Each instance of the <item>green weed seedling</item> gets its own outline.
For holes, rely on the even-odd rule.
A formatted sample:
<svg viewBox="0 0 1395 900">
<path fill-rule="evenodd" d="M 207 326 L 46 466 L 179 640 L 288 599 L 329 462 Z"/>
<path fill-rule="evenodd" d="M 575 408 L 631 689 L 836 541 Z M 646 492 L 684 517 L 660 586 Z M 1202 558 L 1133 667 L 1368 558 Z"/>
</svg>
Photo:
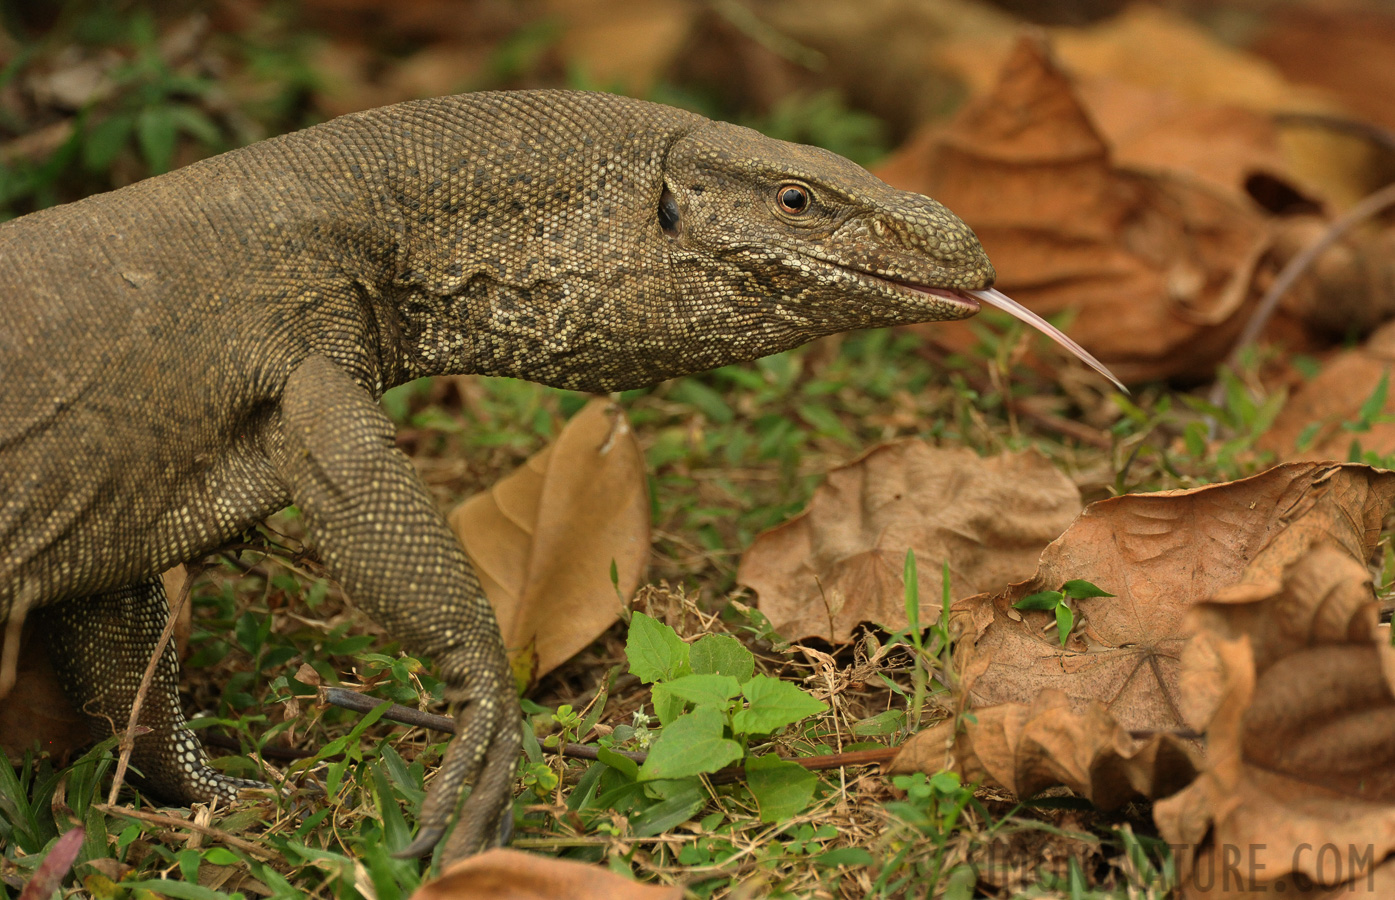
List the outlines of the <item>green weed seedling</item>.
<svg viewBox="0 0 1395 900">
<path fill-rule="evenodd" d="M 1059 590 L 1038 592 L 1025 597 L 1013 605 L 1014 609 L 1054 611 L 1055 617 L 1055 625 L 1061 645 L 1064 648 L 1075 625 L 1075 614 L 1070 605 L 1070 601 L 1099 597 L 1107 598 L 1116 596 L 1102 590 L 1090 582 L 1082 580 L 1071 580 L 1064 583 Z"/>
<path fill-rule="evenodd" d="M 1389 388 L 1389 369 L 1386 369 L 1373 390 L 1359 409 L 1355 419 L 1342 423 L 1341 430 L 1357 434 L 1368 432 L 1377 424 L 1386 424 L 1395 421 L 1395 416 L 1384 414 Z M 1392 468 L 1395 464 L 1395 454 L 1387 455 L 1365 450 L 1359 438 L 1353 437 L 1348 449 L 1348 461 L 1364 464 L 1379 468 Z M 1321 423 L 1312 423 L 1302 432 L 1295 443 L 1300 451 L 1306 450 L 1313 444 Z"/>
<path fill-rule="evenodd" d="M 1241 376 L 1229 368 L 1221 367 L 1218 372 L 1222 400 L 1219 405 L 1197 396 L 1179 395 L 1181 402 L 1206 419 L 1187 423 L 1182 436 L 1187 454 L 1204 466 L 1209 481 L 1232 480 L 1250 474 L 1272 461 L 1273 455 L 1270 451 L 1259 452 L 1254 449 L 1259 439 L 1270 427 L 1286 403 L 1288 394 L 1282 390 L 1266 397 L 1256 398 Z M 1259 367 L 1259 361 L 1248 355 L 1241 361 L 1247 371 L 1253 371 Z M 1214 443 L 1209 439 L 1214 430 L 1230 436 Z"/>
<path fill-rule="evenodd" d="M 903 629 L 894 631 L 887 629 L 889 644 L 902 643 L 912 656 L 912 692 L 908 700 L 908 711 L 890 710 L 858 723 L 854 731 L 861 736 L 893 733 L 903 728 L 910 732 L 918 730 L 933 669 L 949 670 L 948 659 L 952 644 L 949 628 L 949 611 L 952 598 L 949 565 L 946 560 L 942 565 L 942 588 L 939 614 L 931 626 L 923 626 L 921 620 L 917 561 L 913 551 L 908 548 L 903 569 L 904 603 L 908 625 Z M 904 689 L 884 673 L 877 673 L 887 688 L 897 695 L 905 697 Z"/>
</svg>

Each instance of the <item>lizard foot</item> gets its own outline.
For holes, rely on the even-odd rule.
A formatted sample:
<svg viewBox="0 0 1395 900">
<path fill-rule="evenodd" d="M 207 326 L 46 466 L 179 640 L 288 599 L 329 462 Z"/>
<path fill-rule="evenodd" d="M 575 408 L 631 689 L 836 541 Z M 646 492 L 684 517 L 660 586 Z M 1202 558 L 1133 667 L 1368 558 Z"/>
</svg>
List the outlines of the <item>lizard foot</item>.
<svg viewBox="0 0 1395 900">
<path fill-rule="evenodd" d="M 92 735 L 100 740 L 127 726 L 147 664 L 169 616 L 162 580 L 157 577 L 98 594 L 80 597 L 34 611 L 40 631 L 45 634 L 51 662 L 66 695 L 85 719 Z M 136 737 L 130 762 L 138 784 L 160 800 L 180 804 L 237 799 L 239 791 L 249 788 L 271 790 L 265 783 L 230 777 L 209 767 L 203 745 L 186 724 L 178 693 L 178 660 L 173 646 L 167 645 L 154 671 L 151 686 L 141 705 L 139 724 L 149 731 Z"/>
<path fill-rule="evenodd" d="M 464 703 L 464 716 L 458 716 L 456 736 L 448 748 L 446 757 L 423 805 L 420 830 L 414 842 L 394 855 L 400 858 L 415 858 L 429 853 L 444 835 L 466 780 L 473 780 L 474 788 L 464 802 L 455 830 L 444 847 L 442 862 L 463 858 L 486 848 L 506 843 L 512 835 L 511 793 L 521 742 L 521 717 L 511 677 L 505 672 L 480 679 L 476 687 L 479 692 Z"/>
</svg>

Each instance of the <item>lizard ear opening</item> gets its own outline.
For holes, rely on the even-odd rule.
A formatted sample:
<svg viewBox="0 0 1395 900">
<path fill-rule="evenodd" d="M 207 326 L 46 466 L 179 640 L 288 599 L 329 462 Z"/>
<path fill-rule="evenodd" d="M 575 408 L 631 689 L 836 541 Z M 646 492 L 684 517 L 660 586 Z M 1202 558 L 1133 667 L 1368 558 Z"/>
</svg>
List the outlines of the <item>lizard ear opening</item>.
<svg viewBox="0 0 1395 900">
<path fill-rule="evenodd" d="M 663 231 L 671 237 L 677 237 L 679 229 L 680 212 L 675 198 L 670 190 L 665 186 L 662 192 L 658 208 L 658 221 Z"/>
</svg>

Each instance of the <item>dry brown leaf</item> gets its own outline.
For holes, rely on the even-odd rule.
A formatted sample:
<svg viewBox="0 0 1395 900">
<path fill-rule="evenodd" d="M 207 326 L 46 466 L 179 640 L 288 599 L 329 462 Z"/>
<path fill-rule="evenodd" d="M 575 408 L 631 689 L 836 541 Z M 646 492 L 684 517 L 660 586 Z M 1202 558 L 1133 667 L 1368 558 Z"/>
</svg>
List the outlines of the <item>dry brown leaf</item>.
<svg viewBox="0 0 1395 900">
<path fill-rule="evenodd" d="M 1383 455 L 1395 453 L 1395 421 L 1373 421 L 1368 429 L 1353 431 L 1343 426 L 1361 422 L 1360 410 L 1376 390 L 1382 378 L 1389 379 L 1395 360 L 1395 323 L 1389 323 L 1376 331 L 1361 347 L 1341 352 L 1328 360 L 1319 374 L 1296 391 L 1257 443 L 1259 449 L 1272 451 L 1284 459 L 1321 459 L 1348 458 L 1355 443 L 1363 450 Z M 1395 391 L 1391 391 L 1380 413 L 1387 418 L 1395 413 Z"/>
<path fill-rule="evenodd" d="M 1250 177 L 1261 174 L 1282 182 L 1293 181 L 1271 116 L 1236 106 L 1201 103 L 1169 91 L 1155 89 L 1112 78 L 1090 78 L 1077 81 L 1076 89 L 1093 122 L 1110 147 L 1110 160 L 1116 167 L 1150 171 L 1185 173 L 1244 204 L 1251 199 L 1246 189 Z"/>
<path fill-rule="evenodd" d="M 1215 35 L 1180 12 L 1136 4 L 1119 15 L 1088 29 L 1057 29 L 1052 36 L 1062 58 L 1073 70 L 1084 75 L 1109 77 L 1142 86 L 1165 90 L 1198 102 L 1243 106 L 1254 109 L 1294 108 L 1295 104 L 1313 105 L 1319 96 L 1296 87 L 1271 65 L 1259 57 L 1221 42 Z"/>
<path fill-rule="evenodd" d="M 894 629 L 906 626 L 903 575 L 906 551 L 913 549 L 918 562 L 919 592 L 926 609 L 936 609 L 941 595 L 941 562 L 950 561 L 952 589 L 958 597 L 1004 584 L 1028 574 L 1042 548 L 1062 531 L 1081 509 L 1076 486 L 1035 450 L 985 459 L 966 449 L 938 449 L 918 440 L 904 440 L 877 446 L 856 460 L 831 471 L 802 514 L 759 536 L 743 557 L 736 579 L 757 592 L 760 608 L 782 636 L 794 640 L 816 637 L 836 643 L 848 642 L 858 623 L 873 622 Z"/>
<path fill-rule="evenodd" d="M 974 710 L 972 719 L 948 720 L 914 736 L 887 766 L 888 773 L 923 772 L 932 774 L 952 767 L 967 781 L 993 783 L 1024 799 L 1052 786 L 1064 785 L 1102 809 L 1112 809 L 1134 800 L 1166 797 L 1191 783 L 1200 767 L 1199 754 L 1183 741 L 1166 733 L 1138 741 L 1123 729 L 1099 702 L 1090 703 L 1080 713 L 1071 709 L 1069 697 L 1057 690 L 1044 690 L 1029 704 L 1006 704 Z"/>
<path fill-rule="evenodd" d="M 1236 148 L 1234 131 L 1245 132 L 1256 127 L 1256 114 L 1266 116 L 1274 112 L 1342 112 L 1330 93 L 1291 81 L 1268 60 L 1220 41 L 1215 34 L 1182 13 L 1136 2 L 1119 15 L 1089 29 L 1060 29 L 1052 32 L 1053 44 L 1064 66 L 1088 85 L 1100 80 L 1123 82 L 1159 95 L 1171 95 L 1198 109 L 1226 107 L 1234 111 L 1235 121 L 1216 120 L 1217 129 L 1209 137 L 1199 134 L 1192 150 L 1175 143 L 1164 128 L 1152 135 L 1161 142 L 1156 152 L 1204 153 L 1211 145 L 1227 157 Z M 1341 205 L 1350 204 L 1378 185 L 1371 185 L 1371 157 L 1364 146 L 1324 129 L 1303 128 L 1283 131 L 1279 143 L 1284 175 L 1302 185 L 1305 193 L 1327 197 Z M 1128 122 L 1147 110 L 1116 109 L 1109 113 L 1091 108 L 1102 131 L 1121 151 L 1127 142 L 1112 115 L 1119 112 Z M 1134 142 L 1134 150 L 1153 157 L 1156 151 Z M 1119 161 L 1130 161 L 1133 151 L 1124 151 Z M 1205 167 L 1205 161 L 1194 157 L 1193 161 Z M 1184 120 L 1183 127 L 1200 123 Z"/>
<path fill-rule="evenodd" d="M 1003 289 L 1041 314 L 1077 310 L 1070 333 L 1127 381 L 1186 375 L 1208 376 L 1244 323 L 1253 269 L 1269 242 L 1268 226 L 1255 206 L 1191 177 L 1172 173 L 1146 173 L 1119 168 L 1071 80 L 1049 57 L 1041 42 L 1024 38 L 1008 62 L 994 91 L 969 106 L 946 130 L 917 138 L 878 172 L 892 185 L 933 195 L 970 223 L 997 267 Z"/>
<path fill-rule="evenodd" d="M 1305 193 L 1321 195 L 1348 205 L 1371 190 L 1369 158 L 1356 143 L 1318 128 L 1296 128 L 1275 135 L 1270 123 L 1272 112 L 1342 112 L 1330 93 L 1287 80 L 1268 60 L 1229 45 L 1185 13 L 1136 2 L 1119 14 L 1089 28 L 1051 29 L 1052 46 L 1062 66 L 1074 75 L 1093 121 L 1115 152 L 1114 162 L 1128 166 L 1184 168 L 1229 189 L 1245 178 L 1244 165 L 1253 162 L 1259 169 L 1273 169 L 1277 161 L 1285 177 L 1302 185 Z M 955 38 L 935 50 L 934 58 L 970 84 L 976 97 L 992 88 L 987 79 L 1007 57 L 1006 46 L 971 35 Z M 1300 66 L 1325 54 L 1326 48 L 1311 48 L 1291 57 Z"/>
<path fill-rule="evenodd" d="M 1273 578 L 1319 539 L 1341 546 L 1352 559 L 1365 560 L 1377 543 L 1382 519 L 1395 500 L 1395 473 L 1353 464 L 1291 463 L 1239 481 L 1186 490 L 1122 496 L 1090 504 L 1066 533 L 1044 550 L 1036 576 L 995 595 L 984 594 L 955 603 L 953 612 L 965 636 L 957 645 L 972 707 L 986 707 L 1004 703 L 1030 703 L 1042 690 L 1057 689 L 1067 694 L 1077 712 L 1100 700 L 1122 727 L 1135 732 L 1184 728 L 1178 682 L 1181 651 L 1191 631 L 1184 620 L 1188 609 L 1229 585 Z M 1117 596 L 1073 601 L 1078 625 L 1065 649 L 1061 648 L 1048 612 L 1013 610 L 1012 605 L 1029 594 L 1055 589 L 1072 579 L 1084 579 Z"/>
<path fill-rule="evenodd" d="M 516 671 L 532 682 L 590 643 L 619 618 L 622 608 L 643 578 L 649 554 L 649 507 L 643 456 L 623 411 L 606 400 L 596 399 L 574 416 L 551 445 L 489 490 L 471 498 L 451 512 L 450 524 L 469 555 L 495 611 Z M 619 591 L 611 579 L 612 562 L 617 570 Z"/>
<path fill-rule="evenodd" d="M 959 104 L 963 91 L 947 67 L 943 52 L 948 42 L 958 45 L 963 58 L 973 58 L 960 72 L 967 78 L 991 72 L 999 58 L 1010 46 L 1017 27 L 1014 19 L 993 5 L 969 0 L 821 0 L 766 0 L 745 5 L 776 36 L 805 53 L 780 48 L 790 57 L 817 66 L 819 83 L 835 85 L 841 93 L 892 125 L 894 130 L 909 130 Z M 823 57 L 822 65 L 805 55 L 810 49 Z M 761 92 L 763 84 L 744 88 Z M 736 4 L 722 3 L 727 10 Z"/>
<path fill-rule="evenodd" d="M 0 752 L 17 764 L 25 751 L 39 748 L 61 763 L 73 752 L 91 743 L 92 738 L 85 723 L 67 700 L 51 667 L 42 637 L 34 633 L 32 622 L 25 625 L 22 632 L 15 682 L 9 693 L 0 699 Z"/>
<path fill-rule="evenodd" d="M 1176 853 L 1185 896 L 1239 897 L 1294 888 L 1296 874 L 1318 885 L 1318 894 L 1340 885 L 1359 896 L 1388 896 L 1395 879 L 1395 655 L 1387 629 L 1379 626 L 1369 570 L 1344 547 L 1320 544 L 1283 570 L 1282 577 L 1231 586 L 1194 611 L 1198 632 L 1183 657 L 1188 719 L 1206 728 L 1206 767 L 1189 788 L 1155 806 L 1155 820 Z M 1213 877 L 1228 857 L 1240 861 L 1227 885 Z"/>
<path fill-rule="evenodd" d="M 640 884 L 601 867 L 510 849 L 496 848 L 458 862 L 448 867 L 440 877 L 421 886 L 412 896 L 412 900 L 553 900 L 558 897 L 573 900 L 683 900 L 682 887 Z"/>
<path fill-rule="evenodd" d="M 1395 45 L 1395 21 L 1388 4 L 1361 9 L 1352 4 L 1294 4 L 1276 8 L 1273 15 L 1263 17 L 1265 29 L 1252 46 L 1253 51 L 1281 71 L 1290 82 L 1319 86 L 1337 97 L 1360 118 L 1395 130 L 1395 66 L 1391 66 L 1391 47 Z"/>
</svg>

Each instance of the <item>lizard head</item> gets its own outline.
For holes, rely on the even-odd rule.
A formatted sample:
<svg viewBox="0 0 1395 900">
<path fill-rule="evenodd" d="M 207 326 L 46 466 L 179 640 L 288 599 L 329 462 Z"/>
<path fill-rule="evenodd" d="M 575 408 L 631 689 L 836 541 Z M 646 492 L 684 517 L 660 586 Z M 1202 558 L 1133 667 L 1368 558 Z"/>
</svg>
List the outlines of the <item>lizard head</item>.
<svg viewBox="0 0 1395 900">
<path fill-rule="evenodd" d="M 758 299 L 770 326 L 784 325 L 804 340 L 847 329 L 966 318 L 977 312 L 981 304 L 964 291 L 990 289 L 996 274 L 973 231 L 944 206 L 931 198 L 892 188 L 852 162 L 826 150 L 775 140 L 738 126 L 714 122 L 679 139 L 668 152 L 658 213 L 682 293 L 704 293 L 716 279 L 746 287 L 745 296 Z"/>
<path fill-rule="evenodd" d="M 680 138 L 668 152 L 657 212 L 658 225 L 668 241 L 679 294 L 688 303 L 690 320 L 703 322 L 703 303 L 718 311 L 706 317 L 729 334 L 728 356 L 740 359 L 745 335 L 756 335 L 763 354 L 837 331 L 970 317 L 987 303 L 1037 328 L 1123 389 L 1123 385 L 1093 355 L 1039 316 L 991 287 L 996 274 L 977 237 L 955 214 L 929 197 L 892 188 L 856 164 L 827 150 L 774 140 L 746 128 L 713 122 Z M 737 301 L 714 302 L 723 292 Z"/>
</svg>

